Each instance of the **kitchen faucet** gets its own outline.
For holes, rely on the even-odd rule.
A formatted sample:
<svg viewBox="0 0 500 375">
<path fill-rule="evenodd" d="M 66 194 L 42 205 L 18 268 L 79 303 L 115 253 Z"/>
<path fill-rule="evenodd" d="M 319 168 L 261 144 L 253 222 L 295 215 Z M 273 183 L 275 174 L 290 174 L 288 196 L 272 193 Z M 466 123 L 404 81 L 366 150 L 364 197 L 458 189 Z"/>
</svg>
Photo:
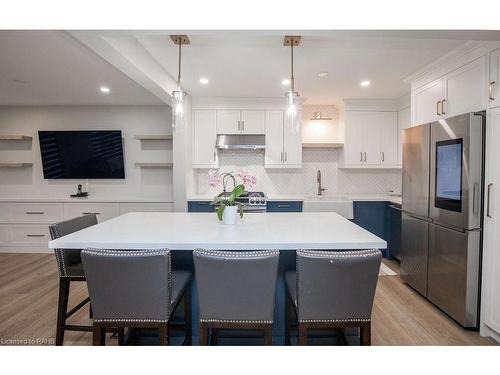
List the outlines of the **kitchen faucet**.
<svg viewBox="0 0 500 375">
<path fill-rule="evenodd" d="M 317 172 L 317 176 L 318 190 L 317 195 L 319 196 L 323 195 L 323 191 L 329 190 L 326 188 L 322 188 L 321 183 L 321 172 L 319 169 Z"/>
<path fill-rule="evenodd" d="M 223 194 L 224 198 L 228 198 L 227 197 L 226 187 L 227 179 L 231 178 L 233 182 L 233 190 L 236 186 L 236 181 L 234 177 L 231 173 L 225 173 L 223 176 L 222 180 L 223 182 Z"/>
</svg>

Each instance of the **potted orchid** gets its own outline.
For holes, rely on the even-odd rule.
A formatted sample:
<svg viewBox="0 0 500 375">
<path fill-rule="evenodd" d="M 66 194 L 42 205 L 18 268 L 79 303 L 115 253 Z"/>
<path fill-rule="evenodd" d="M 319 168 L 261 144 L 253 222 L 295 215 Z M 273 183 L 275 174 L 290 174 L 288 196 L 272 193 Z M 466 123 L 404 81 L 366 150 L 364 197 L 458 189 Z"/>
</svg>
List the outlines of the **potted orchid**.
<svg viewBox="0 0 500 375">
<path fill-rule="evenodd" d="M 222 180 L 223 192 L 221 195 L 215 197 L 212 203 L 217 206 L 216 212 L 219 220 L 226 224 L 236 224 L 237 215 L 239 212 L 240 218 L 243 218 L 243 210 L 244 206 L 239 202 L 236 199 L 244 193 L 247 187 L 252 187 L 256 182 L 256 177 L 251 175 L 247 172 L 240 169 L 234 175 L 233 172 L 225 173 L 220 173 L 216 170 L 210 170 L 208 175 L 209 185 L 211 187 L 217 187 Z M 230 193 L 226 191 L 226 184 L 228 180 L 233 180 L 233 189 Z"/>
</svg>

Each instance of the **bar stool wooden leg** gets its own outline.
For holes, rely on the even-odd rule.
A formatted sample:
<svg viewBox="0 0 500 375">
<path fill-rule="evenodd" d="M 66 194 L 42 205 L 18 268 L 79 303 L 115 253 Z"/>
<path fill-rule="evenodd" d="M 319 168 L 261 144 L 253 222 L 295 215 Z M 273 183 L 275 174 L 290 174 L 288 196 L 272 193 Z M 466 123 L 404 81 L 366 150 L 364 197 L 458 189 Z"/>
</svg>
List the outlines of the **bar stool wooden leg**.
<svg viewBox="0 0 500 375">
<path fill-rule="evenodd" d="M 101 324 L 95 323 L 93 325 L 93 346 L 100 346 L 105 345 L 105 326 L 104 328 Z"/>
<path fill-rule="evenodd" d="M 371 346 L 371 322 L 367 322 L 360 326 L 360 341 L 361 345 L 366 346 Z"/>
<path fill-rule="evenodd" d="M 202 346 L 206 346 L 208 343 L 208 337 L 207 332 L 208 334 L 208 328 L 206 323 L 204 322 L 199 322 L 199 345 Z"/>
<path fill-rule="evenodd" d="M 159 327 L 159 344 L 160 346 L 169 345 L 169 324 L 167 323 L 160 323 L 158 329 Z"/>
<path fill-rule="evenodd" d="M 264 345 L 269 346 L 273 345 L 272 344 L 272 325 L 267 326 L 269 327 L 264 328 Z"/>
<path fill-rule="evenodd" d="M 68 304 L 70 284 L 69 280 L 65 278 L 59 278 L 59 288 L 58 311 L 57 316 L 56 339 L 56 345 L 58 346 L 63 345 L 65 327 Z"/>
<path fill-rule="evenodd" d="M 302 346 L 308 345 L 307 344 L 307 327 L 304 323 L 300 323 L 299 321 L 298 328 L 298 344 Z"/>
<path fill-rule="evenodd" d="M 185 324 L 185 340 L 184 344 L 187 345 L 191 345 L 192 343 L 192 323 L 191 300 L 191 286 L 189 286 L 185 293 L 184 298 L 184 312 L 185 318 L 184 316 Z"/>
</svg>

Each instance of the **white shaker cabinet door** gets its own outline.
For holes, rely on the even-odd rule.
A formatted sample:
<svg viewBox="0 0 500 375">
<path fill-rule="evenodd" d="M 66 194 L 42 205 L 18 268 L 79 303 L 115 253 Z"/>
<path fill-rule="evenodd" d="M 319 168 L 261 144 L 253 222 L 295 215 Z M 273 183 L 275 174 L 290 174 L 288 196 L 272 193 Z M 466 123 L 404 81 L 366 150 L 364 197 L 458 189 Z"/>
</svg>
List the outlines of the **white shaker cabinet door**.
<svg viewBox="0 0 500 375">
<path fill-rule="evenodd" d="M 363 112 L 357 112 L 352 111 L 346 112 L 345 123 L 345 134 L 344 157 L 344 161 L 345 165 L 359 165 L 363 164 Z"/>
<path fill-rule="evenodd" d="M 490 53 L 490 61 L 489 84 L 489 102 L 490 108 L 494 108 L 500 106 L 500 48 Z"/>
<path fill-rule="evenodd" d="M 439 103 L 444 99 L 443 84 L 442 78 L 428 84 L 414 91 L 413 94 L 414 117 L 412 123 L 415 125 L 419 125 L 437 120 L 441 115 L 441 107 Z"/>
<path fill-rule="evenodd" d="M 486 55 L 476 60 L 457 69 L 444 77 L 444 90 L 446 99 L 443 103 L 442 110 L 442 115 L 446 118 L 469 112 L 485 110 L 488 104 L 486 101 L 487 96 L 487 86 Z"/>
<path fill-rule="evenodd" d="M 381 135 L 381 165 L 386 166 L 396 166 L 398 163 L 398 144 L 399 140 L 398 133 L 399 133 L 398 126 L 398 112 L 381 112 L 381 126 L 382 130 Z"/>
<path fill-rule="evenodd" d="M 218 167 L 218 159 L 215 146 L 217 134 L 216 110 L 195 110 L 193 113 L 193 168 L 207 168 Z"/>
<path fill-rule="evenodd" d="M 265 167 L 277 168 L 283 164 L 283 138 L 284 116 L 283 111 L 266 111 L 265 116 L 266 125 L 265 126 Z"/>
<path fill-rule="evenodd" d="M 301 123 L 302 113 L 299 111 L 297 114 L 297 126 L 293 126 L 290 122 L 287 116 L 285 116 L 284 127 L 284 162 L 287 168 L 302 168 L 302 132 Z"/>
<path fill-rule="evenodd" d="M 484 308 L 483 313 L 484 323 L 500 335 L 500 226 L 500 167 L 500 151 L 499 147 L 500 143 L 500 107 L 490 111 L 488 127 L 486 138 L 486 167 L 485 190 L 485 208 L 483 261 L 483 294 L 482 303 Z"/>
<path fill-rule="evenodd" d="M 253 110 L 241 110 L 241 128 L 242 134 L 265 134 L 265 111 Z"/>
<path fill-rule="evenodd" d="M 363 165 L 379 165 L 381 162 L 381 136 L 387 116 L 384 112 L 365 112 L 363 118 Z"/>
<path fill-rule="evenodd" d="M 217 117 L 216 121 L 217 127 L 216 134 L 241 134 L 241 110 L 217 110 Z"/>
</svg>

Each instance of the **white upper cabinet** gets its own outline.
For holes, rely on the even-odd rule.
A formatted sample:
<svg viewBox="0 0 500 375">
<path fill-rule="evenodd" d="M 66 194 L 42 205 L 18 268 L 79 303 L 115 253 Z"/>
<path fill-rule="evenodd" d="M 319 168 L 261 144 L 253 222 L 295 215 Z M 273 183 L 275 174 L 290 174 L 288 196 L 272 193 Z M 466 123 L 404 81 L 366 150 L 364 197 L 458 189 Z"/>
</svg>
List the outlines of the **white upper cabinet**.
<svg viewBox="0 0 500 375">
<path fill-rule="evenodd" d="M 344 154 L 344 167 L 364 167 L 368 168 L 375 167 L 381 168 L 388 167 L 392 168 L 397 166 L 398 162 L 398 120 L 397 112 L 388 112 L 376 111 L 362 112 L 346 111 L 346 124 Z"/>
<path fill-rule="evenodd" d="M 402 165 L 402 150 L 403 130 L 410 127 L 411 127 L 411 109 L 412 108 L 408 107 L 403 109 L 398 112 L 398 159 L 397 163 L 398 165 Z"/>
<path fill-rule="evenodd" d="M 265 153 L 265 168 L 302 168 L 302 149 L 301 128 L 300 123 L 301 113 L 298 114 L 299 122 L 299 127 L 298 131 L 290 127 L 284 115 L 283 111 L 266 111 L 265 116 L 265 140 L 266 144 Z"/>
<path fill-rule="evenodd" d="M 265 111 L 253 110 L 241 110 L 241 134 L 265 134 Z"/>
<path fill-rule="evenodd" d="M 440 118 L 440 106 L 444 96 L 443 85 L 443 81 L 440 79 L 424 86 L 418 89 L 413 93 L 414 109 L 414 125 L 420 125 L 425 123 L 434 121 Z"/>
<path fill-rule="evenodd" d="M 345 123 L 345 134 L 344 157 L 344 161 L 346 165 L 357 165 L 363 163 L 363 112 L 353 112 L 346 112 Z"/>
<path fill-rule="evenodd" d="M 265 111 L 257 110 L 217 110 L 217 134 L 265 134 Z"/>
<path fill-rule="evenodd" d="M 486 110 L 487 104 L 485 94 L 487 90 L 486 57 L 484 56 L 450 73 L 443 78 L 444 86 L 444 95 L 441 106 L 441 113 L 442 117 L 450 117 L 473 111 Z"/>
<path fill-rule="evenodd" d="M 240 134 L 241 130 L 241 114 L 239 110 L 217 110 L 217 116 L 216 123 L 217 131 L 216 129 L 217 134 Z"/>
<path fill-rule="evenodd" d="M 489 102 L 490 108 L 494 108 L 500 106 L 500 48 L 490 53 L 490 61 L 489 84 Z"/>
<path fill-rule="evenodd" d="M 193 168 L 214 168 L 218 167 L 218 159 L 217 152 L 215 147 L 217 134 L 217 114 L 215 110 L 193 110 Z"/>
<path fill-rule="evenodd" d="M 267 111 L 265 115 L 266 123 L 265 130 L 266 128 L 265 139 L 265 167 L 280 167 L 283 163 L 283 143 L 284 139 L 283 136 L 284 116 L 283 111 Z"/>
<path fill-rule="evenodd" d="M 380 118 L 382 131 L 380 132 L 381 142 L 381 165 L 394 166 L 400 164 L 398 161 L 399 139 L 398 112 L 382 112 Z"/>
<path fill-rule="evenodd" d="M 487 90 L 487 69 L 486 56 L 483 56 L 447 74 L 442 77 L 423 86 L 412 90 L 413 124 L 417 125 L 438 120 L 469 112 L 483 110 L 487 108 L 486 94 Z"/>
</svg>

